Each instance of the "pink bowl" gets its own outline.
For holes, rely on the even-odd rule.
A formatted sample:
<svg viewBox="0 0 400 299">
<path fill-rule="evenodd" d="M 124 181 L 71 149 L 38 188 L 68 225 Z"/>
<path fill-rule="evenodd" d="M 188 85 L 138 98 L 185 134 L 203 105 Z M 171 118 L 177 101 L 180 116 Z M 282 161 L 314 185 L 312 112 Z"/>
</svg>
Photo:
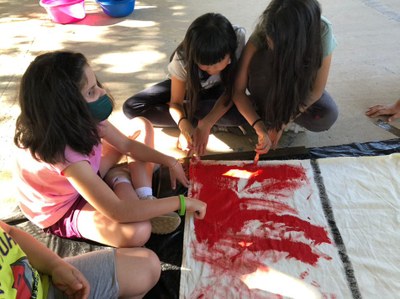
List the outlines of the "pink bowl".
<svg viewBox="0 0 400 299">
<path fill-rule="evenodd" d="M 48 14 L 52 21 L 57 23 L 66 24 L 76 22 L 83 19 L 86 15 L 84 5 L 84 0 L 40 0 L 40 5 L 45 8 Z"/>
</svg>

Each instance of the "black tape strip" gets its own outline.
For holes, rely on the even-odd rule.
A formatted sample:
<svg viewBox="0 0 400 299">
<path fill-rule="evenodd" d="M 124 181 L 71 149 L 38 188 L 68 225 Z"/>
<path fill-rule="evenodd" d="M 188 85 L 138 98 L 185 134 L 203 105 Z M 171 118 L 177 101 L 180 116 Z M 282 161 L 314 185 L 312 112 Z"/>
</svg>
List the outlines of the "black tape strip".
<svg viewBox="0 0 400 299">
<path fill-rule="evenodd" d="M 337 247 L 339 256 L 343 264 L 344 268 L 345 275 L 347 279 L 348 285 L 352 294 L 353 299 L 360 299 L 362 298 L 360 290 L 355 276 L 353 267 L 350 259 L 347 253 L 346 247 L 345 245 L 339 229 L 336 223 L 331 203 L 326 191 L 325 187 L 319 166 L 318 161 L 312 158 L 311 163 L 314 175 L 314 178 L 319 190 L 319 194 L 324 214 L 330 227 L 334 241 Z"/>
</svg>

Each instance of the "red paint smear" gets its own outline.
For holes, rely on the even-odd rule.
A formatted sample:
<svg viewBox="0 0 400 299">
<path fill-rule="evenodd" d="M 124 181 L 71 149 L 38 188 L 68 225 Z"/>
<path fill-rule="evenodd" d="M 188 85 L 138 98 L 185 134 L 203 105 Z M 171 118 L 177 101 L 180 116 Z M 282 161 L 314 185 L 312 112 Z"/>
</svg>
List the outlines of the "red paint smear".
<svg viewBox="0 0 400 299">
<path fill-rule="evenodd" d="M 191 191 L 191 196 L 195 197 L 207 202 L 207 213 L 204 220 L 195 220 L 195 233 L 198 243 L 191 244 L 194 259 L 211 265 L 215 275 L 229 276 L 233 285 L 243 290 L 243 284 L 238 277 L 255 271 L 261 267 L 267 267 L 260 256 L 269 252 L 271 257 L 275 254 L 275 261 L 281 258 L 293 258 L 303 263 L 315 266 L 320 258 L 331 259 L 316 249 L 316 245 L 331 242 L 325 229 L 300 218 L 297 211 L 289 204 L 295 191 L 304 186 L 310 186 L 304 167 L 300 166 L 283 164 L 277 165 L 266 165 L 259 167 L 252 164 L 241 165 L 237 167 L 217 164 L 207 165 L 199 161 L 190 165 L 190 177 L 192 181 L 198 183 Z M 271 196 L 275 200 L 267 200 L 251 198 L 237 197 L 240 178 L 224 176 L 225 172 L 236 169 L 253 173 L 244 186 L 240 186 L 249 196 L 259 193 Z M 247 222 L 259 220 L 259 226 L 255 232 L 245 234 L 241 233 Z M 205 286 L 198 286 L 193 295 L 210 294 L 210 287 Z M 201 186 L 199 190 L 195 190 L 197 185 Z M 311 194 L 304 199 L 310 200 Z M 215 284 L 211 289 L 215 289 Z"/>
<path fill-rule="evenodd" d="M 259 208 L 263 208 L 265 210 L 272 210 L 278 214 L 286 213 L 297 214 L 297 211 L 293 208 L 287 204 L 281 202 L 275 201 L 270 201 L 254 199 L 249 199 L 244 203 L 240 203 L 240 208 L 243 210 L 247 209 L 251 209 L 253 206 L 253 210 L 257 209 L 255 207 Z"/>
<path fill-rule="evenodd" d="M 282 164 L 278 165 L 267 165 L 260 168 L 250 164 L 237 167 L 216 164 L 208 165 L 199 162 L 190 165 L 190 176 L 192 180 L 201 184 L 201 190 L 193 190 L 191 195 L 207 202 L 207 213 L 205 219 L 194 222 L 197 241 L 206 244 L 210 250 L 215 250 L 214 245 L 222 241 L 231 248 L 239 251 L 248 250 L 254 252 L 270 250 L 287 253 L 287 258 L 293 258 L 307 264 L 315 265 L 321 256 L 313 247 L 322 243 L 331 243 L 326 230 L 298 217 L 296 210 L 282 202 L 275 202 L 251 198 L 244 198 L 238 199 L 236 194 L 239 178 L 222 176 L 229 170 L 234 169 L 244 170 L 258 173 L 249 178 L 244 188 L 252 195 L 252 184 L 258 183 L 255 192 L 265 194 L 285 194 L 280 200 L 291 200 L 290 195 L 305 184 L 309 184 L 304 168 L 300 166 Z M 256 236 L 240 234 L 246 221 L 257 220 L 261 222 L 259 231 L 265 233 Z M 296 233 L 301 234 L 308 240 L 306 244 L 292 236 Z M 278 234 L 279 238 L 272 238 L 268 235 L 271 231 Z M 246 209 L 255 205 L 265 208 L 254 210 Z M 245 247 L 241 246 L 241 242 L 251 245 Z M 279 223 L 280 230 L 275 229 Z"/>
</svg>

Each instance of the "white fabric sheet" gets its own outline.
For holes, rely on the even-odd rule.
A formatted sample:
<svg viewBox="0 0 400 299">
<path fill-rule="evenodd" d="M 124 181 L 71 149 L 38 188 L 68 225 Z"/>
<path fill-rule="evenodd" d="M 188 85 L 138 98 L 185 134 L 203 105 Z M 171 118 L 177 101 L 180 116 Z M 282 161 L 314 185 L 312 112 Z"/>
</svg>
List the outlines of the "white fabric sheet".
<svg viewBox="0 0 400 299">
<path fill-rule="evenodd" d="M 322 159 L 318 160 L 328 197 L 331 203 L 336 222 L 347 250 L 361 294 L 363 298 L 400 298 L 400 165 L 400 154 L 393 154 L 388 156 L 365 157 L 355 158 L 351 157 Z"/>
<path fill-rule="evenodd" d="M 186 221 L 180 290 L 180 298 L 353 298 L 360 295 L 364 298 L 397 298 L 400 293 L 400 255 L 398 251 L 400 244 L 400 181 L 398 177 L 400 154 L 394 154 L 389 156 L 352 158 L 332 158 L 316 160 L 321 173 L 314 175 L 315 168 L 309 160 L 271 161 L 260 161 L 257 169 L 265 172 L 257 173 L 250 161 L 206 161 L 190 167 L 195 178 L 189 193 L 211 203 L 208 207 L 213 223 L 208 223 L 207 216 L 203 223 L 188 215 Z M 230 220 L 233 224 L 244 213 L 257 213 L 261 210 L 271 216 L 260 220 L 250 219 L 233 235 L 234 228 L 221 232 Z M 292 166 L 304 170 L 305 177 L 295 179 L 289 175 L 268 177 L 273 166 L 285 168 Z M 325 243 L 308 236 L 307 225 L 325 231 L 329 240 Z M 223 176 L 212 170 L 227 167 L 241 171 L 242 178 Z M 296 257 L 296 249 L 301 250 L 303 244 L 318 257 L 315 263 L 304 258 L 303 253 Z M 291 216 L 303 224 L 296 228 L 281 220 Z M 231 200 L 240 202 L 240 212 L 224 205 Z M 278 183 L 290 184 L 290 188 L 276 192 Z M 203 234 L 205 228 L 210 227 L 210 238 Z M 218 240 L 210 247 L 211 239 L 215 240 L 215 234 L 219 235 Z M 285 248 L 285 242 L 292 242 L 289 249 Z M 220 206 L 221 218 L 215 216 Z M 261 193 L 272 186 L 274 191 Z M 205 183 L 216 187 L 204 186 Z M 250 179 L 244 175 L 250 173 Z"/>
</svg>

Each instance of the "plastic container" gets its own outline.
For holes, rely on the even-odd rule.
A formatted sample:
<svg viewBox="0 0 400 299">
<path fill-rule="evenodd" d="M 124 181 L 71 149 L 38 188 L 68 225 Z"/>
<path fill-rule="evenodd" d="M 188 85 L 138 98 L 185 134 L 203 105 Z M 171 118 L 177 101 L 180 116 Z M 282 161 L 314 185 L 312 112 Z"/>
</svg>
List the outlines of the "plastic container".
<svg viewBox="0 0 400 299">
<path fill-rule="evenodd" d="M 122 17 L 128 16 L 129 15 L 133 12 L 135 4 L 135 0 L 96 0 L 100 5 L 102 8 L 104 13 L 111 17 L 117 18 Z"/>
<path fill-rule="evenodd" d="M 62 24 L 66 24 L 76 22 L 81 20 L 85 18 L 86 14 L 84 4 L 84 0 L 40 0 L 40 5 L 45 8 L 48 14 L 52 21 L 58 23 Z"/>
</svg>

